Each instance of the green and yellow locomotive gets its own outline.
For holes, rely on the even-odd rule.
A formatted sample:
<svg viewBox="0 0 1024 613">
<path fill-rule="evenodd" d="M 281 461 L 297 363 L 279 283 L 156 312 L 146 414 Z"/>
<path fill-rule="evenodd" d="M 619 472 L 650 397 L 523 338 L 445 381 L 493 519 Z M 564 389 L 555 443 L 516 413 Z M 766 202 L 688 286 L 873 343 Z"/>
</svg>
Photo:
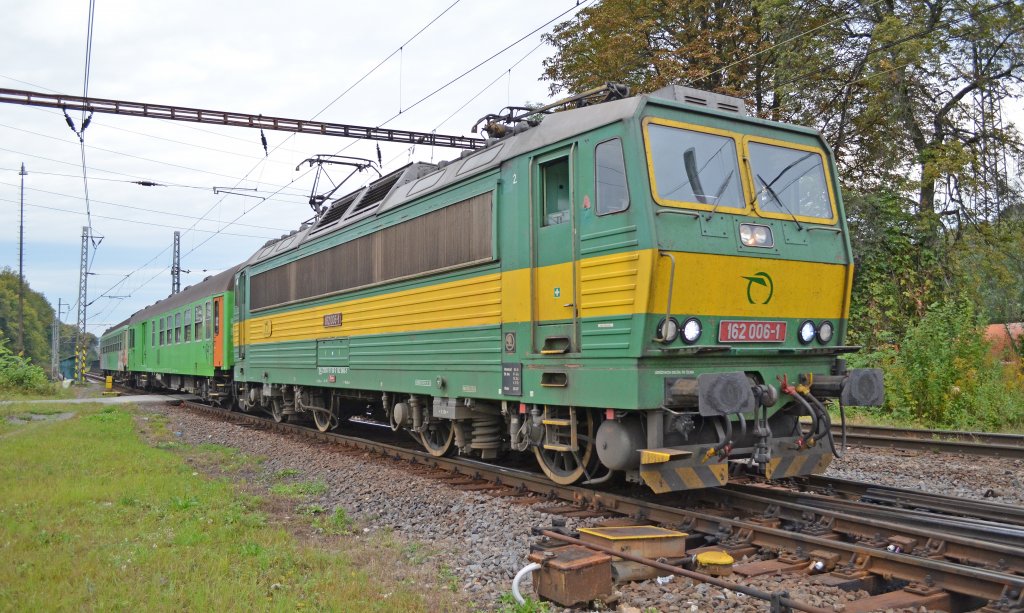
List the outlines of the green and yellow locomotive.
<svg viewBox="0 0 1024 613">
<path fill-rule="evenodd" d="M 824 471 L 834 454 L 824 398 L 852 405 L 877 405 L 883 400 L 880 371 L 846 369 L 842 355 L 857 348 L 845 346 L 853 261 L 835 169 L 828 147 L 814 130 L 746 117 L 741 100 L 676 86 L 655 92 L 552 113 L 537 126 L 513 116 L 489 118 L 489 146 L 440 165 L 413 163 L 330 203 L 314 224 L 264 247 L 233 272 L 233 389 L 242 410 L 266 410 L 279 420 L 306 413 L 323 431 L 371 408 L 395 430 L 405 429 L 436 456 L 456 452 L 494 460 L 512 451 L 533 453 L 546 474 L 557 483 L 600 482 L 620 473 L 659 492 L 724 485 L 732 462 L 752 463 L 772 479 Z"/>
</svg>

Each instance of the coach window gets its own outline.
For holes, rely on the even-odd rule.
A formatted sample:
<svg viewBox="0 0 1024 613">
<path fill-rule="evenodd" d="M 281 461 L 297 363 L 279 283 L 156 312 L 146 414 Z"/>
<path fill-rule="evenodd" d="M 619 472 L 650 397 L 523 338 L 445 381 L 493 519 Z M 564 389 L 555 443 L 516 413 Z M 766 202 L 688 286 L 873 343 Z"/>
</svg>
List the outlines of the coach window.
<svg viewBox="0 0 1024 613">
<path fill-rule="evenodd" d="M 174 317 L 175 321 L 175 326 L 174 324 L 175 332 L 174 336 L 175 338 L 175 343 L 181 343 L 181 313 L 175 313 Z"/>
<path fill-rule="evenodd" d="M 212 306 L 210 301 L 206 301 L 205 306 L 205 337 L 208 341 L 211 337 L 211 328 L 212 310 Z"/>
<path fill-rule="evenodd" d="M 202 340 L 202 335 L 203 307 L 200 305 L 195 307 L 194 332 L 194 337 L 196 341 Z"/>
<path fill-rule="evenodd" d="M 191 308 L 186 308 L 183 314 L 184 316 L 183 322 L 184 332 L 184 342 L 191 342 L 192 332 Z"/>
<path fill-rule="evenodd" d="M 151 346 L 156 348 L 157 344 L 157 328 L 156 321 L 152 320 L 150 323 L 151 335 Z"/>
<path fill-rule="evenodd" d="M 548 226 L 560 224 L 570 220 L 570 193 L 569 160 L 567 156 L 541 165 L 541 171 L 544 209 L 544 225 Z"/>
<path fill-rule="evenodd" d="M 621 212 L 628 209 L 630 203 L 627 185 L 624 158 L 622 144 L 620 139 L 616 138 L 601 143 L 595 148 L 596 184 L 596 214 L 599 216 Z"/>
<path fill-rule="evenodd" d="M 163 317 L 159 318 L 159 345 L 162 346 L 165 344 L 165 321 Z"/>
</svg>

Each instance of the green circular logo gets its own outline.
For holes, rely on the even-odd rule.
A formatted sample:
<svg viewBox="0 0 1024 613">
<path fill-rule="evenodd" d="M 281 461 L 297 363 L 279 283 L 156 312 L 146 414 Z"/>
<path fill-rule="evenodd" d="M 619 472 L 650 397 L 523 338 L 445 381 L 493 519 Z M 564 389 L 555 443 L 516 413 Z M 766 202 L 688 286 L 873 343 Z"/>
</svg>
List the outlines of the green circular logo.
<svg viewBox="0 0 1024 613">
<path fill-rule="evenodd" d="M 772 298 L 774 293 L 774 283 L 770 275 L 764 272 L 758 272 L 751 276 L 744 276 L 743 278 L 748 281 L 746 293 L 749 304 L 768 304 Z"/>
</svg>

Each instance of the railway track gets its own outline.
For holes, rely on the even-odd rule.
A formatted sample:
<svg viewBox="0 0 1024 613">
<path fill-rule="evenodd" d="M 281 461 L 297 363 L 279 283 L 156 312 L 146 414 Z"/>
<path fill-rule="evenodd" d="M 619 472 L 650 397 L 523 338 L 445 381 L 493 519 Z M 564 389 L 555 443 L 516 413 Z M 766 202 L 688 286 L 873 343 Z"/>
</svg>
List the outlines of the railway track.
<svg viewBox="0 0 1024 613">
<path fill-rule="evenodd" d="M 912 429 L 874 426 L 855 426 L 847 425 L 847 444 L 853 446 L 876 447 L 949 453 L 1016 459 L 1024 459 L 1024 435 L 1011 434 Z M 833 426 L 833 434 L 838 444 L 841 431 L 839 426 Z"/>
<path fill-rule="evenodd" d="M 990 514 L 986 505 L 951 507 L 958 500 L 883 487 L 871 492 L 868 485 L 815 478 L 781 485 L 753 479 L 727 487 L 659 497 L 633 490 L 608 491 L 555 485 L 541 474 L 464 458 L 439 458 L 413 447 L 327 432 L 183 400 L 182 405 L 240 424 L 341 445 L 351 450 L 371 452 L 410 464 L 413 471 L 446 481 L 449 486 L 516 498 L 537 497 L 548 513 L 580 517 L 628 517 L 639 523 L 653 523 L 687 532 L 693 553 L 708 545 L 728 551 L 737 559 L 776 551 L 778 557 L 734 566 L 734 574 L 743 577 L 782 572 L 815 574 L 817 580 L 829 585 L 866 589 L 878 595 L 847 605 L 847 612 L 923 606 L 951 611 L 971 611 L 987 606 L 986 611 L 1024 611 L 1024 521 L 1021 512 L 1002 509 Z M 894 506 L 893 499 L 914 507 Z M 915 493 L 916 499 L 898 498 Z"/>
</svg>

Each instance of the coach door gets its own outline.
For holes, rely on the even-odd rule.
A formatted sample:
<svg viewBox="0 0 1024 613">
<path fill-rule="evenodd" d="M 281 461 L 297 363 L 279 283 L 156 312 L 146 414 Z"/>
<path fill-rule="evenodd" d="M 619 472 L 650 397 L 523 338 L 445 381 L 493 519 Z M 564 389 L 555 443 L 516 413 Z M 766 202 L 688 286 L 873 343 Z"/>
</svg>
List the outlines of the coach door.
<svg viewBox="0 0 1024 613">
<path fill-rule="evenodd" d="M 223 367 L 223 296 L 213 298 L 213 367 L 219 369 Z"/>
<path fill-rule="evenodd" d="M 145 321 L 141 323 L 141 332 L 140 365 L 142 369 L 146 369 L 148 366 L 148 351 L 151 341 L 151 337 L 149 333 L 149 323 Z"/>
<path fill-rule="evenodd" d="M 542 355 L 557 356 L 578 351 L 577 283 L 575 270 L 576 216 L 573 184 L 575 169 L 574 161 L 575 145 L 538 156 L 531 160 L 531 184 L 532 318 L 533 323 L 532 351 Z"/>
</svg>

